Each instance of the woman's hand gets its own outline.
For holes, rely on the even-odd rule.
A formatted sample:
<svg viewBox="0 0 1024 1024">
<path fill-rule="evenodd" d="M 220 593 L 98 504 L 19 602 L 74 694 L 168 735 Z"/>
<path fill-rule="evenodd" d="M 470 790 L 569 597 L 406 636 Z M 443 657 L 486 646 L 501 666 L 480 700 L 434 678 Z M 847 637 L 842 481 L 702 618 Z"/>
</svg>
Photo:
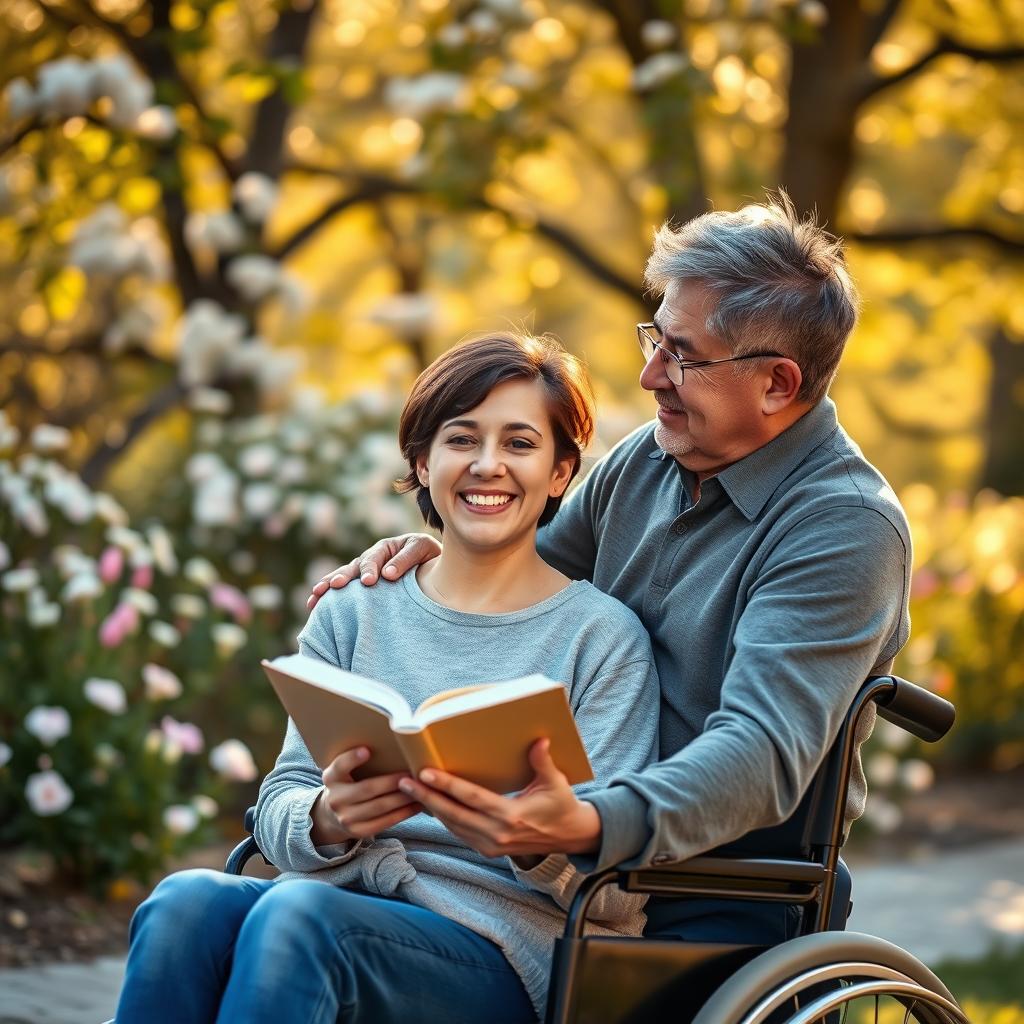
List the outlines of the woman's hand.
<svg viewBox="0 0 1024 1024">
<path fill-rule="evenodd" d="M 592 804 L 580 800 L 550 757 L 548 739 L 542 739 L 533 744 L 528 755 L 536 776 L 528 787 L 514 797 L 504 797 L 445 772 L 426 768 L 416 780 L 407 777 L 398 781 L 399 788 L 429 811 L 460 839 L 486 857 L 510 856 L 529 859 L 529 867 L 550 853 L 586 853 L 596 851 L 600 847 L 601 831 L 600 816 Z"/>
<path fill-rule="evenodd" d="M 311 596 L 307 600 L 307 609 L 312 610 L 328 588 L 339 589 L 358 577 L 363 585 L 369 586 L 376 583 L 381 572 L 389 581 L 397 580 L 408 570 L 433 558 L 440 554 L 441 546 L 435 538 L 426 534 L 408 534 L 381 540 L 350 562 L 325 575 L 313 588 Z"/>
<path fill-rule="evenodd" d="M 398 772 L 359 781 L 353 781 L 352 772 L 369 758 L 370 752 L 366 747 L 344 751 L 335 758 L 322 774 L 325 789 L 312 807 L 313 825 L 311 834 L 315 846 L 330 845 L 373 836 L 379 832 L 418 813 L 422 806 L 398 788 L 400 780 L 409 778 L 408 772 Z"/>
</svg>

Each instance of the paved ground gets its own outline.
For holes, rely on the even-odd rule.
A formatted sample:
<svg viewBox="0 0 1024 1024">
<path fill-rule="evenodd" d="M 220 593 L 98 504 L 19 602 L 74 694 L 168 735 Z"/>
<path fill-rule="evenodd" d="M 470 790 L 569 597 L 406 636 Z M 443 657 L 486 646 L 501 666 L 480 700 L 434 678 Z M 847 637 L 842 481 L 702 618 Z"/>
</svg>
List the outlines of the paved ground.
<svg viewBox="0 0 1024 1024">
<path fill-rule="evenodd" d="M 982 955 L 997 941 L 1024 942 L 1024 840 L 1012 840 L 916 860 L 898 865 L 855 865 L 854 911 L 849 928 L 879 935 L 906 948 L 930 964 L 944 958 L 968 958 Z M 111 1016 L 124 969 L 121 958 L 104 958 L 89 964 L 0 971 L 0 1024 L 98 1024 Z"/>
</svg>

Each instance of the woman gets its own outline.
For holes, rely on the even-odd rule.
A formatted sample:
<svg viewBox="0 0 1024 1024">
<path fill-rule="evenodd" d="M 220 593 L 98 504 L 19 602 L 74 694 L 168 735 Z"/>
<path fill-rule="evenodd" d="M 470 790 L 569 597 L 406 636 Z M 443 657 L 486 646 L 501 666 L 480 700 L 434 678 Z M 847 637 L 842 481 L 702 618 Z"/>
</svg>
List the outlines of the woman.
<svg viewBox="0 0 1024 1024">
<path fill-rule="evenodd" d="M 259 792 L 256 836 L 262 850 L 284 873 L 273 882 L 200 871 L 182 872 L 163 881 L 133 919 L 128 969 L 117 1016 L 118 1024 L 207 1021 L 530 1021 L 543 1012 L 552 946 L 580 877 L 564 854 L 498 859 L 458 838 L 405 793 L 407 773 L 353 782 L 352 771 L 369 756 L 365 748 L 344 752 L 321 775 L 290 721 L 282 752 Z M 500 334 L 470 342 L 445 353 L 418 378 L 403 411 L 398 439 L 411 469 L 399 488 L 413 491 L 426 522 L 444 532 L 444 553 L 393 587 L 333 590 L 317 607 L 299 636 L 299 652 L 390 683 L 415 707 L 433 693 L 473 681 L 498 681 L 540 672 L 563 682 L 594 770 L 596 786 L 615 773 L 640 768 L 655 757 L 658 690 L 649 641 L 635 614 L 585 581 L 571 581 L 543 562 L 535 548 L 536 529 L 555 514 L 593 432 L 592 398 L 582 366 L 553 341 Z M 597 812 L 568 788 L 539 740 L 529 755 L 537 775 L 524 794 L 498 802 L 550 797 L 552 826 L 564 834 L 567 815 Z M 606 889 L 596 906 L 597 934 L 641 934 L 642 898 Z"/>
</svg>

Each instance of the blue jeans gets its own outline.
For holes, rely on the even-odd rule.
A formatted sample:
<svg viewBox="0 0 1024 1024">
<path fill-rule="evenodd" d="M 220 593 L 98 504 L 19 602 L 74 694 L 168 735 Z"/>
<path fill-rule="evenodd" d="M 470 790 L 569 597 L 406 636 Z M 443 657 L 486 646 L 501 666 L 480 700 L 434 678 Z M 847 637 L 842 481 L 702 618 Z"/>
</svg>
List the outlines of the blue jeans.
<svg viewBox="0 0 1024 1024">
<path fill-rule="evenodd" d="M 273 882 L 202 869 L 179 872 L 163 880 L 132 918 L 127 971 L 116 1015 L 116 1024 L 210 1024 L 217 1022 L 332 1024 L 336 1022 L 443 1021 L 457 1024 L 483 1021 L 517 1024 L 537 1019 L 524 987 L 497 945 L 445 917 L 404 902 L 337 888 L 312 880 Z"/>
</svg>

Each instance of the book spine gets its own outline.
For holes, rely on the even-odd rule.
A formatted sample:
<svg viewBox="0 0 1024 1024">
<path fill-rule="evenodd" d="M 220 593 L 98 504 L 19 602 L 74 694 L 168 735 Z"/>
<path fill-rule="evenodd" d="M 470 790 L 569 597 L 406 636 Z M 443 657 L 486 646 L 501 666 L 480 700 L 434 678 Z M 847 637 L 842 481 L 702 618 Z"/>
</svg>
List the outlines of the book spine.
<svg viewBox="0 0 1024 1024">
<path fill-rule="evenodd" d="M 405 731 L 395 731 L 396 738 L 411 772 L 414 777 L 423 769 L 428 767 L 433 768 L 444 769 L 444 764 L 427 730 Z"/>
</svg>

